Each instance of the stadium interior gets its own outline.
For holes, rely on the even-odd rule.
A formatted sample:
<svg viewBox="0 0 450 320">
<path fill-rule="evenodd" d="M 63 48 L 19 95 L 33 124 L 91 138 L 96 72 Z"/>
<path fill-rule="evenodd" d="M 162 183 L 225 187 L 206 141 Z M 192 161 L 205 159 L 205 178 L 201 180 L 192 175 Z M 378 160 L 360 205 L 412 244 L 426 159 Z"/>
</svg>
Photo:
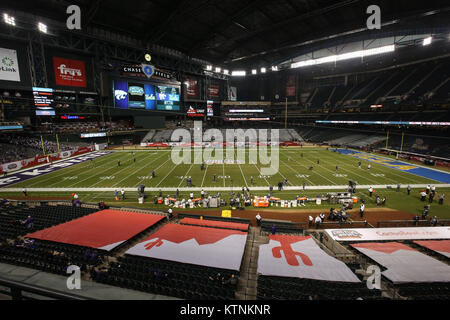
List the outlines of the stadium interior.
<svg viewBox="0 0 450 320">
<path fill-rule="evenodd" d="M 251 300 L 265 302 L 276 300 L 450 300 L 450 7 L 447 0 L 422 1 L 308 0 L 235 0 L 145 1 L 81 0 L 71 2 L 51 0 L 18 1 L 1 0 L 0 14 L 0 300 Z"/>
</svg>

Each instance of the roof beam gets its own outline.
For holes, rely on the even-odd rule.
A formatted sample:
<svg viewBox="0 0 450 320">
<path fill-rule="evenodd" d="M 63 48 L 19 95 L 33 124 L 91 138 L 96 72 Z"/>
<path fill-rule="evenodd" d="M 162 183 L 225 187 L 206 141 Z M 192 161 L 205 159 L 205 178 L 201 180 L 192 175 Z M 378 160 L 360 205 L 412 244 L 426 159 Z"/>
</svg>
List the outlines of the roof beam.
<svg viewBox="0 0 450 320">
<path fill-rule="evenodd" d="M 193 11 L 197 10 L 201 8 L 213 0 L 206 0 L 194 7 L 190 5 L 192 1 L 190 0 L 183 0 L 180 4 L 176 6 L 168 16 L 162 19 L 163 23 L 160 24 L 149 32 L 147 34 L 144 38 L 146 41 L 154 43 L 159 41 L 163 37 L 167 34 L 167 32 L 171 31 L 171 26 L 174 20 L 179 17 L 183 17 Z"/>
<path fill-rule="evenodd" d="M 198 43 L 193 45 L 189 50 L 188 55 L 192 54 L 194 50 L 204 47 L 207 44 L 212 40 L 213 40 L 215 35 L 222 29 L 229 26 L 230 24 L 235 23 L 235 19 L 240 17 L 248 12 L 257 6 L 269 0 L 252 0 L 239 10 L 235 12 L 232 16 L 228 16 L 218 23 L 215 28 L 214 28 L 207 33 L 211 36 Z"/>
<path fill-rule="evenodd" d="M 348 6 L 360 1 L 361 0 L 345 0 L 327 7 L 322 8 L 299 15 L 297 15 L 289 19 L 286 19 L 277 23 L 265 26 L 257 30 L 244 34 L 235 37 L 229 40 L 236 42 L 235 46 L 233 46 L 229 52 L 231 52 L 239 45 L 238 40 L 242 41 L 256 36 L 264 32 L 269 30 L 273 30 L 281 26 L 300 20 L 310 19 L 318 15 L 324 14 L 324 13 L 332 11 L 345 6 Z"/>
</svg>

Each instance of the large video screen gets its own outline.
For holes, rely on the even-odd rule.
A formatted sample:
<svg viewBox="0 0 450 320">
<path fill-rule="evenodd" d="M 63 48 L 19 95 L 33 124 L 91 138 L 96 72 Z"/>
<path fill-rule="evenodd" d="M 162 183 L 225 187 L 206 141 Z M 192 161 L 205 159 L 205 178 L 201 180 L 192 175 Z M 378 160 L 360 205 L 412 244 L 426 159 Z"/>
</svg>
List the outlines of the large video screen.
<svg viewBox="0 0 450 320">
<path fill-rule="evenodd" d="M 166 86 L 162 86 L 159 85 L 155 86 L 156 92 L 157 110 L 172 110 L 176 111 L 180 110 L 180 91 L 178 87 Z"/>
<path fill-rule="evenodd" d="M 131 82 L 119 80 L 115 80 L 113 84 L 114 86 L 114 103 L 115 107 L 125 109 L 143 109 L 147 110 L 178 111 L 180 110 L 180 100 L 179 87 L 155 85 L 138 82 Z"/>
<path fill-rule="evenodd" d="M 55 115 L 55 111 L 53 107 L 54 101 L 53 93 L 53 89 L 49 88 L 32 87 L 33 91 L 34 104 L 36 108 L 36 115 L 39 116 L 53 116 Z"/>
</svg>

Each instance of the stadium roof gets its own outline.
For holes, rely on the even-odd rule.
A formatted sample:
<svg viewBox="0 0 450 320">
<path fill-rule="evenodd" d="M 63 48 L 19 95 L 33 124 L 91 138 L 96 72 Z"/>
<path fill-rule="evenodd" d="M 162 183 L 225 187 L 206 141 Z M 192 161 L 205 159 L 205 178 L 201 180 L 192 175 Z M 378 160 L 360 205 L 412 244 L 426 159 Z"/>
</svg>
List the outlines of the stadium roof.
<svg viewBox="0 0 450 320">
<path fill-rule="evenodd" d="M 97 27 L 135 37 L 151 44 L 155 44 L 177 50 L 189 56 L 202 59 L 227 68 L 268 66 L 277 64 L 305 52 L 355 40 L 398 35 L 443 32 L 448 26 L 450 19 L 450 7 L 447 0 L 413 1 L 409 0 L 381 1 L 349 0 L 279 0 L 275 1 L 263 0 L 189 0 L 177 1 L 155 0 L 80 0 L 76 1 L 50 0 L 18 1 L 14 0 L 2 0 L 2 7 L 36 13 L 36 15 L 63 21 L 67 17 L 66 8 L 73 3 L 81 6 L 83 26 Z M 369 16 L 366 12 L 368 5 L 376 4 L 381 6 L 382 30 L 366 30 L 366 21 Z"/>
</svg>

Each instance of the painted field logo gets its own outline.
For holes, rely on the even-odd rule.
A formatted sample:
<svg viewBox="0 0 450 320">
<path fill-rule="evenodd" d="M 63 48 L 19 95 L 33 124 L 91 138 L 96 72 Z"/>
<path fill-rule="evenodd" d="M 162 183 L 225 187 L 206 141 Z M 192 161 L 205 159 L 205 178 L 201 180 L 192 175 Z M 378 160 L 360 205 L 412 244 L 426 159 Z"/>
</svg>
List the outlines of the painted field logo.
<svg viewBox="0 0 450 320">
<path fill-rule="evenodd" d="M 225 129 L 226 140 L 224 140 L 222 131 L 218 129 L 208 129 L 203 133 L 201 121 L 194 121 L 193 138 L 190 130 L 184 129 L 178 129 L 174 130 L 171 137 L 172 141 L 179 141 L 174 146 L 171 153 L 171 157 L 174 164 L 201 164 L 206 163 L 227 164 L 246 164 L 246 148 L 248 145 L 248 164 L 255 165 L 261 164 L 260 172 L 262 176 L 272 176 L 278 173 L 279 167 L 279 129 L 274 129 L 270 130 L 270 140 L 267 129 L 250 129 L 246 130 L 240 129 Z M 192 161 L 192 147 L 194 151 L 194 158 Z M 210 147 L 204 148 L 205 145 Z"/>
</svg>

